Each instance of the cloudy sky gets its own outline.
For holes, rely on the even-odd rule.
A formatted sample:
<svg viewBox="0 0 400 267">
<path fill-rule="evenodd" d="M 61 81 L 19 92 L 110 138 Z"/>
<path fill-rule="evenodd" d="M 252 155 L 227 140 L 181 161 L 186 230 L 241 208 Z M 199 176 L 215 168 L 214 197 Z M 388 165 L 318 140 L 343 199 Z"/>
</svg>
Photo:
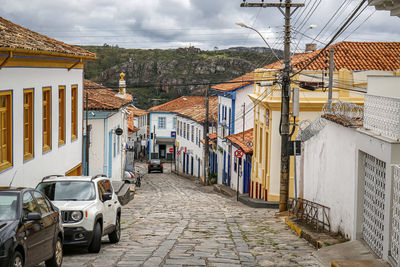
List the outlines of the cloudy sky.
<svg viewBox="0 0 400 267">
<path fill-rule="evenodd" d="M 282 49 L 283 16 L 277 8 L 240 8 L 241 0 L 55 0 L 0 0 L 0 16 L 38 32 L 68 43 L 80 45 L 101 45 L 105 43 L 128 48 L 160 48 L 164 49 L 182 47 L 192 45 L 204 49 L 220 49 L 235 46 L 266 46 L 256 32 L 236 26 L 234 22 L 242 22 L 259 30 L 267 39 L 268 43 L 275 48 Z M 306 42 L 312 41 L 315 37 L 320 48 L 352 12 L 361 0 L 305 0 L 305 7 L 298 10 L 293 16 L 293 49 L 301 50 Z M 367 7 L 342 35 L 338 40 L 367 41 L 400 41 L 400 18 L 390 16 L 388 11 L 377 11 L 372 7 Z M 316 25 L 311 30 L 309 25 Z M 297 34 L 296 30 L 306 35 Z"/>
</svg>

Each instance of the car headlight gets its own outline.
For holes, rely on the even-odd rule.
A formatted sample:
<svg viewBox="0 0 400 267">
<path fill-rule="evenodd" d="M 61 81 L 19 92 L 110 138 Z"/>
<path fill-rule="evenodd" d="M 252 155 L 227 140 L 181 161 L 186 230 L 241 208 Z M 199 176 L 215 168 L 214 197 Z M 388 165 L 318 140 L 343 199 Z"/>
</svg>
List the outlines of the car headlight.
<svg viewBox="0 0 400 267">
<path fill-rule="evenodd" d="M 82 219 L 83 215 L 84 214 L 80 211 L 72 211 L 70 217 L 71 215 L 71 219 L 76 222 L 80 221 Z"/>
</svg>

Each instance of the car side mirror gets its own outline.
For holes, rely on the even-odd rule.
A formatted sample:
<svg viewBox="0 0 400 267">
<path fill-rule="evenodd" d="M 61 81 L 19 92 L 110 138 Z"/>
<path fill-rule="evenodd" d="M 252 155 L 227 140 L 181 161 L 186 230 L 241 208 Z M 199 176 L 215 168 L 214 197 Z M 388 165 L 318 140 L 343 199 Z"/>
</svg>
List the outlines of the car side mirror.
<svg viewBox="0 0 400 267">
<path fill-rule="evenodd" d="M 41 218 L 41 214 L 37 212 L 31 212 L 27 214 L 26 220 L 29 221 L 33 221 L 40 220 Z"/>
<path fill-rule="evenodd" d="M 107 201 L 112 199 L 112 193 L 104 193 L 103 195 L 102 193 L 102 198 L 103 202 Z"/>
</svg>

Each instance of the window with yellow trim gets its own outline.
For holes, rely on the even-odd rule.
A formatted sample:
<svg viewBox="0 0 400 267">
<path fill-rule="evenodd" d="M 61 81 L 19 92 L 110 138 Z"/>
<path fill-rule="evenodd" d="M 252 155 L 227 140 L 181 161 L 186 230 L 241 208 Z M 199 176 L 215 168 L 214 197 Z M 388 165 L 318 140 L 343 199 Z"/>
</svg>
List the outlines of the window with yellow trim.
<svg viewBox="0 0 400 267">
<path fill-rule="evenodd" d="M 33 93 L 33 89 L 26 89 L 28 90 L 24 90 L 24 97 L 23 116 L 24 122 L 23 120 L 24 126 L 23 124 L 24 134 L 24 161 L 33 158 L 34 141 L 33 140 L 33 120 L 34 106 L 33 108 L 34 103 L 33 101 L 34 97 Z"/>
<path fill-rule="evenodd" d="M 43 88 L 43 152 L 45 152 L 51 150 L 51 134 L 52 136 L 51 127 L 51 88 L 49 87 L 45 87 L 47 88 Z"/>
<path fill-rule="evenodd" d="M 65 144 L 65 86 L 60 86 L 59 89 L 58 106 L 59 104 L 59 127 L 58 125 L 59 132 L 58 130 L 59 135 L 58 140 L 59 145 L 61 145 Z"/>
<path fill-rule="evenodd" d="M 78 128 L 77 119 L 78 114 L 77 111 L 77 86 L 72 86 L 71 91 L 71 139 L 73 140 L 77 139 L 77 133 L 78 131 L 77 126 Z"/>
<path fill-rule="evenodd" d="M 11 91 L 1 91 L 0 94 L 0 171 L 4 170 L 12 166 L 12 95 Z"/>
</svg>

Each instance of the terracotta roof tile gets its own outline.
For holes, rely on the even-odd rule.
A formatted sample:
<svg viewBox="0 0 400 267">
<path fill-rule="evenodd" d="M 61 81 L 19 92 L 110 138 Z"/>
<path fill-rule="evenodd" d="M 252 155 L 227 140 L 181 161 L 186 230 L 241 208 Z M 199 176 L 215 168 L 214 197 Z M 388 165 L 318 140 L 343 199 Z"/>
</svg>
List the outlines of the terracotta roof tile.
<svg viewBox="0 0 400 267">
<path fill-rule="evenodd" d="M 153 107 L 148 110 L 150 112 L 159 111 L 175 113 L 189 118 L 200 123 L 205 122 L 205 97 L 189 96 L 184 96 L 158 106 Z M 209 97 L 209 122 L 216 122 L 218 118 L 218 97 Z"/>
<path fill-rule="evenodd" d="M 139 117 L 144 115 L 148 114 L 148 112 L 144 110 L 133 107 L 129 106 L 131 107 L 127 107 L 127 109 L 131 114 L 132 112 L 133 116 Z"/>
<path fill-rule="evenodd" d="M 247 154 L 252 154 L 253 152 L 253 128 L 244 132 L 244 140 L 243 137 L 243 132 L 242 132 L 232 135 L 227 136 L 226 138 L 238 146 Z"/>
<path fill-rule="evenodd" d="M 252 73 L 248 73 L 244 75 L 229 81 L 228 83 L 223 83 L 216 85 L 212 86 L 212 90 L 213 89 L 221 91 L 231 91 L 242 87 L 253 83 L 251 82 L 254 81 L 254 74 Z"/>
<path fill-rule="evenodd" d="M 35 32 L 23 27 L 13 23 L 1 17 L 0 18 L 0 48 L 13 49 L 20 49 L 37 51 L 58 53 L 68 55 L 80 57 L 90 57 L 95 58 L 96 54 L 88 51 L 82 48 L 65 43 Z"/>
<path fill-rule="evenodd" d="M 400 42 L 352 42 L 344 41 L 329 46 L 335 48 L 334 56 L 335 70 L 339 70 L 345 68 L 352 71 L 373 70 L 392 71 L 400 69 L 400 61 L 398 60 L 400 56 Z M 313 52 L 294 54 L 292 61 L 293 68 L 300 69 L 310 62 L 322 49 L 320 49 Z M 329 48 L 326 49 L 317 59 L 306 68 L 306 70 L 323 70 L 328 67 L 329 57 Z M 264 67 L 264 69 L 282 69 L 282 66 L 281 62 L 275 62 Z"/>
<path fill-rule="evenodd" d="M 88 110 L 117 110 L 124 106 L 126 106 L 132 102 L 127 99 L 116 96 L 117 92 L 103 86 L 94 82 L 88 80 L 84 80 L 84 107 L 86 110 L 86 94 L 88 94 Z"/>
</svg>

